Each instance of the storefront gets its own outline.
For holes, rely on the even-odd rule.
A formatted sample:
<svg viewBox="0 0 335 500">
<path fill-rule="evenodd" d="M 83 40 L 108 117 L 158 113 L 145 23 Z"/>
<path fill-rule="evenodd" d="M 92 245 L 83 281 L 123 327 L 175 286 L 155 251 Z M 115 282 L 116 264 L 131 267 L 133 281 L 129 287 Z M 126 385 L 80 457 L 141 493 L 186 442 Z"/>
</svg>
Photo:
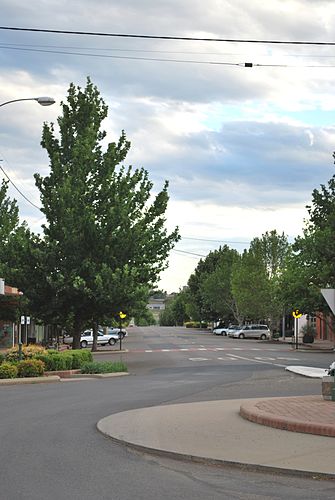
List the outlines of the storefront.
<svg viewBox="0 0 335 500">
<path fill-rule="evenodd" d="M 22 295 L 17 288 L 11 286 L 5 285 L 4 280 L 0 278 L 0 349 L 11 348 L 18 341 L 17 337 L 18 327 L 15 322 L 16 322 L 18 314 L 19 298 Z"/>
<path fill-rule="evenodd" d="M 15 324 L 11 322 L 5 321 L 1 321 L 0 319 L 0 349 L 3 348 L 10 348 L 14 345 L 15 335 Z"/>
</svg>

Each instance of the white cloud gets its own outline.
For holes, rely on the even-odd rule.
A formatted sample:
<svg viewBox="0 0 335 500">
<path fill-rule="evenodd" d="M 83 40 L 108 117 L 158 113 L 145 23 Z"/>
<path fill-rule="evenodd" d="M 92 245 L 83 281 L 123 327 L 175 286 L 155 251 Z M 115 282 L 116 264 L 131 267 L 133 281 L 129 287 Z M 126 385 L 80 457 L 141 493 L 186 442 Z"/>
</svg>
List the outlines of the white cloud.
<svg viewBox="0 0 335 500">
<path fill-rule="evenodd" d="M 39 196 L 33 180 L 33 173 L 38 171 L 45 175 L 48 171 L 48 159 L 40 146 L 43 121 L 55 122 L 60 111 L 59 102 L 65 98 L 70 81 L 84 87 L 87 75 L 96 84 L 109 107 L 110 114 L 105 124 L 109 141 L 115 140 L 123 128 L 133 145 L 126 163 L 147 168 L 157 190 L 165 179 L 169 179 L 171 200 L 168 216 L 169 227 L 180 225 L 182 235 L 211 239 L 223 238 L 233 241 L 247 241 L 267 230 L 275 228 L 294 237 L 301 229 L 311 191 L 332 177 L 334 138 L 333 113 L 335 106 L 332 69 L 333 59 L 333 47 L 242 43 L 200 42 L 91 37 L 7 31 L 0 30 L 0 101 L 47 94 L 56 98 L 58 104 L 45 109 L 32 102 L 18 103 L 0 109 L 0 158 L 12 179 L 34 204 L 39 205 Z M 209 0 L 205 3 L 199 0 L 142 0 L 100 0 L 99 7 L 87 0 L 78 0 L 71 2 L 38 0 L 28 3 L 21 0 L 2 0 L 2 25 L 107 32 L 240 39 L 333 41 L 335 36 L 335 5 L 333 1 L 283 0 Z M 197 261 L 196 256 L 172 252 L 169 270 L 163 274 L 170 291 L 184 285 Z M 41 223 L 41 214 L 11 187 L 11 192 L 19 201 L 22 215 L 36 231 Z M 183 239 L 175 248 L 201 254 L 215 248 L 215 243 Z M 136 60 L 127 57 L 192 60 L 198 63 L 185 63 Z M 206 61 L 237 64 L 251 61 L 255 66 L 251 68 L 201 63 Z"/>
</svg>

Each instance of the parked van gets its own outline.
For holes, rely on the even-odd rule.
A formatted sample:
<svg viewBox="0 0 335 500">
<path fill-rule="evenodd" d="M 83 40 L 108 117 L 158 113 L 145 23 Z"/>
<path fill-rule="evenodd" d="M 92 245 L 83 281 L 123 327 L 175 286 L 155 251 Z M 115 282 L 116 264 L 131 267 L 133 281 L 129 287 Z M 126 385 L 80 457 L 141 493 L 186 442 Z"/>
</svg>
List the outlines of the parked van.
<svg viewBox="0 0 335 500">
<path fill-rule="evenodd" d="M 270 339 L 271 333 L 267 325 L 257 324 L 251 324 L 249 325 L 245 325 L 236 330 L 228 332 L 228 336 L 234 338 L 238 338 L 242 339 L 247 338 L 254 338 L 263 340 Z"/>
</svg>

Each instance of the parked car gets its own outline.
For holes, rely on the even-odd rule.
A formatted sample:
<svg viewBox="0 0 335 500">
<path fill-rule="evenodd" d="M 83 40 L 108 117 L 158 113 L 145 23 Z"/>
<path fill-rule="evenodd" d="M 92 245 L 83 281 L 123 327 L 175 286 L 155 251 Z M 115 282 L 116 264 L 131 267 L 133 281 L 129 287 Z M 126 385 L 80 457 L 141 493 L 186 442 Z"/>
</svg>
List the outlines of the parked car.
<svg viewBox="0 0 335 500">
<path fill-rule="evenodd" d="M 227 330 L 227 336 L 231 336 L 231 334 L 235 332 L 235 331 L 240 329 L 243 327 L 240 325 L 229 325 L 229 326 Z"/>
<path fill-rule="evenodd" d="M 228 327 L 215 327 L 213 330 L 213 334 L 216 335 L 227 335 L 227 333 Z"/>
<path fill-rule="evenodd" d="M 236 330 L 234 330 L 229 333 L 229 337 L 242 339 L 247 338 L 255 338 L 263 340 L 270 339 L 271 333 L 267 325 L 257 324 L 251 324 L 249 325 L 245 325 Z"/>
<path fill-rule="evenodd" d="M 105 335 L 102 330 L 98 330 L 97 339 L 97 345 L 114 345 L 119 339 L 118 334 L 109 333 Z M 81 334 L 80 345 L 83 348 L 93 344 L 93 330 L 86 330 Z M 72 345 L 73 341 L 73 337 L 69 336 L 64 338 L 64 343 L 67 344 Z"/>
<path fill-rule="evenodd" d="M 118 337 L 119 339 L 120 335 L 120 328 L 116 327 L 107 327 L 107 330 L 108 334 L 115 335 L 119 336 Z M 128 332 L 124 329 L 122 327 L 121 331 L 121 335 L 122 339 L 128 335 Z"/>
</svg>

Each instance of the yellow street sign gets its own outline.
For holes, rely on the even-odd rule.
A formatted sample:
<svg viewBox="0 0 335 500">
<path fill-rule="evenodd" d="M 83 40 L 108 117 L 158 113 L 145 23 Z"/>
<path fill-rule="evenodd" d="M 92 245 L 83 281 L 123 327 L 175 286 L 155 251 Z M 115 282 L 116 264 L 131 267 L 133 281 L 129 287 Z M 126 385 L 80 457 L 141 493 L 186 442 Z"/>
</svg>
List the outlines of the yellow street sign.
<svg viewBox="0 0 335 500">
<path fill-rule="evenodd" d="M 119 312 L 119 316 L 122 320 L 123 319 L 126 317 L 126 314 L 121 311 Z"/>
<path fill-rule="evenodd" d="M 302 314 L 299 309 L 294 309 L 296 310 L 293 310 L 292 314 L 294 318 L 299 318 L 303 315 Z"/>
</svg>

